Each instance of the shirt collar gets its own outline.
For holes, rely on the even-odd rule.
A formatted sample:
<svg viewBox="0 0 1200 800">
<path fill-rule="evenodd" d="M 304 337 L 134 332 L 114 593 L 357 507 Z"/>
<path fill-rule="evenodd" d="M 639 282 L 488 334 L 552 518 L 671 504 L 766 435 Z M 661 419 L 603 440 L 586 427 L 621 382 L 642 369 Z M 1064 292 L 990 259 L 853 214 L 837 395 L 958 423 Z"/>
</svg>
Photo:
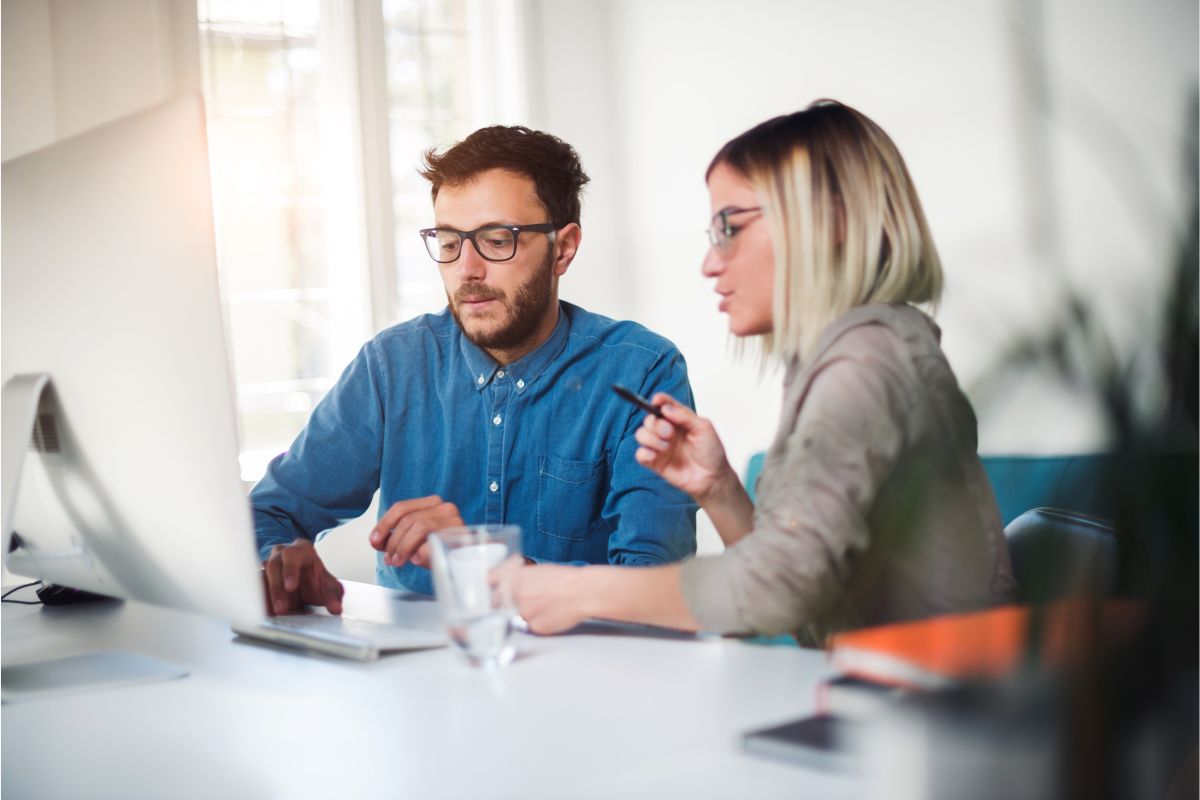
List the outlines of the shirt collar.
<svg viewBox="0 0 1200 800">
<path fill-rule="evenodd" d="M 540 375 L 563 351 L 569 338 L 570 323 L 565 304 L 560 302 L 557 322 L 553 331 L 546 341 L 517 361 L 503 368 L 506 377 L 510 377 L 519 394 L 527 389 Z M 494 379 L 502 368 L 485 351 L 469 341 L 460 328 L 459 335 L 461 352 L 469 372 L 469 379 L 477 391 L 481 391 Z"/>
</svg>

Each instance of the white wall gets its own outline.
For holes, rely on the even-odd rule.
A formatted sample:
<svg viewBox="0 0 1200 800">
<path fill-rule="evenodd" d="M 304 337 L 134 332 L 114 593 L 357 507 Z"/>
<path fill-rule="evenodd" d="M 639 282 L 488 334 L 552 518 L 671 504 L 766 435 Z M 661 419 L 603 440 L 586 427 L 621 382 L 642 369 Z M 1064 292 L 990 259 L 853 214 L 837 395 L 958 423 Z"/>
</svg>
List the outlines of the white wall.
<svg viewBox="0 0 1200 800">
<path fill-rule="evenodd" d="M 563 295 L 611 314 L 634 317 L 674 339 L 688 359 L 700 409 L 714 418 L 736 465 L 771 441 L 778 405 L 778 374 L 757 382 L 755 369 L 730 358 L 714 296 L 699 272 L 708 210 L 702 171 L 722 142 L 764 119 L 830 96 L 856 106 L 888 129 L 905 155 L 924 202 L 947 272 L 948 287 L 940 315 L 945 349 L 977 408 L 983 452 L 1079 452 L 1104 446 L 1107 429 L 1089 393 L 1064 385 L 1060 376 L 1026 369 L 989 389 L 986 382 L 1007 344 L 1060 318 L 1067 285 L 1095 306 L 1123 355 L 1152 344 L 1172 225 L 1180 223 L 1184 123 L 1194 119 L 1197 72 L 1197 8 L 1184 0 L 1133 5 L 1115 0 L 1056 0 L 1043 11 L 1047 108 L 1039 107 L 1035 62 L 1020 50 L 1037 11 L 1035 3 L 855 0 L 841 3 L 792 0 L 531 0 L 538 23 L 534 122 L 576 143 L 593 178 L 585 206 L 583 250 L 563 285 Z"/>
<path fill-rule="evenodd" d="M 3 133 L 0 137 L 0 155 L 6 160 L 163 101 L 179 93 L 200 90 L 196 0 L 4 0 L 2 7 L 2 64 L 0 68 Z"/>
</svg>

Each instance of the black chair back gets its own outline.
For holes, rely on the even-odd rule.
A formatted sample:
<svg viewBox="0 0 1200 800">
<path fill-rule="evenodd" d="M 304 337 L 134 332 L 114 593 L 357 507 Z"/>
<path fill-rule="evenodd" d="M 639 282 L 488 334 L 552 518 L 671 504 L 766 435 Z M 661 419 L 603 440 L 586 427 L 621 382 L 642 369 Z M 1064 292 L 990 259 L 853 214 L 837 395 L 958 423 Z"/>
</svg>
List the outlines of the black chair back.
<svg viewBox="0 0 1200 800">
<path fill-rule="evenodd" d="M 1051 508 L 1035 508 L 1017 517 L 1005 528 L 1014 574 L 1019 586 L 1019 597 L 1022 603 L 1037 604 L 1050 602 L 1067 596 L 1084 595 L 1103 597 L 1114 595 L 1117 587 L 1117 560 L 1116 541 L 1112 524 L 1104 520 L 1075 512 Z"/>
</svg>

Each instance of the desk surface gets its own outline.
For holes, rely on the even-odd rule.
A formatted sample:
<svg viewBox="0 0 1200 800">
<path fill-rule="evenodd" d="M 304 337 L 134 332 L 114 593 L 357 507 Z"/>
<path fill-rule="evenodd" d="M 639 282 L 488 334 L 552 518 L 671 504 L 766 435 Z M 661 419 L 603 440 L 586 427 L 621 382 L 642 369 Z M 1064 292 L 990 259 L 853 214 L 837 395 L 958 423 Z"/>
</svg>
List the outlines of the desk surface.
<svg viewBox="0 0 1200 800">
<path fill-rule="evenodd" d="M 125 650 L 171 661 L 191 670 L 189 678 L 3 706 L 1 791 L 7 796 L 216 797 L 743 797 L 852 796 L 857 786 L 843 777 L 745 755 L 739 742 L 743 731 L 813 712 L 815 683 L 830 672 L 822 653 L 718 639 L 680 639 L 598 633 L 524 639 L 522 657 L 494 673 L 469 666 L 451 649 L 395 654 L 365 665 L 235 638 L 226 624 L 200 616 L 127 602 L 56 608 L 3 605 L 3 662 L 10 664 L 104 650 Z M 348 583 L 347 613 L 404 601 L 386 589 Z"/>
</svg>

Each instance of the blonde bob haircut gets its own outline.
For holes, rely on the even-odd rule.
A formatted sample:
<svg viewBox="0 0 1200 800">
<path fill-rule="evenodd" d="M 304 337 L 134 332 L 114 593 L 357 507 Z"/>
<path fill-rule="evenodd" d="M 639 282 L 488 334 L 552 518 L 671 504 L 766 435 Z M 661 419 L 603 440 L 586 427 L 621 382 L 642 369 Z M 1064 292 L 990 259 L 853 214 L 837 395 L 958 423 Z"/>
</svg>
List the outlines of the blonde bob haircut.
<svg viewBox="0 0 1200 800">
<path fill-rule="evenodd" d="M 943 285 L 942 268 L 916 190 L 898 149 L 882 129 L 863 114 L 834 100 L 818 100 L 802 111 L 770 119 L 732 139 L 715 155 L 705 177 L 723 163 L 748 180 L 759 193 L 771 231 L 775 264 L 772 332 L 762 338 L 764 354 L 787 360 L 808 357 L 822 330 L 853 307 L 874 303 L 890 304 L 913 303 L 936 307 Z"/>
</svg>

